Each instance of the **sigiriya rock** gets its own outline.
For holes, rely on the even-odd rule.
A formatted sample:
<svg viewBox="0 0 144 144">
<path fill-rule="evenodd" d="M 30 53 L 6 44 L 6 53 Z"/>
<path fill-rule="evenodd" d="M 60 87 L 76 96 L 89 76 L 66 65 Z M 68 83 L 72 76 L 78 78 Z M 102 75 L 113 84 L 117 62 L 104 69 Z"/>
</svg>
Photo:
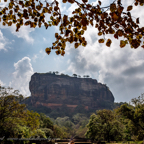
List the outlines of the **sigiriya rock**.
<svg viewBox="0 0 144 144">
<path fill-rule="evenodd" d="M 102 108 L 103 104 L 113 104 L 114 102 L 114 97 L 112 93 L 109 89 L 105 84 L 98 83 L 96 79 L 88 78 L 81 78 L 73 77 L 66 75 L 57 75 L 54 73 L 35 73 L 31 76 L 31 80 L 29 84 L 29 88 L 31 93 L 30 102 L 32 106 L 36 107 L 41 105 L 49 108 L 54 109 L 62 107 L 64 105 L 68 108 L 72 110 L 76 108 L 77 106 L 82 105 L 86 110 L 93 109 Z"/>
</svg>

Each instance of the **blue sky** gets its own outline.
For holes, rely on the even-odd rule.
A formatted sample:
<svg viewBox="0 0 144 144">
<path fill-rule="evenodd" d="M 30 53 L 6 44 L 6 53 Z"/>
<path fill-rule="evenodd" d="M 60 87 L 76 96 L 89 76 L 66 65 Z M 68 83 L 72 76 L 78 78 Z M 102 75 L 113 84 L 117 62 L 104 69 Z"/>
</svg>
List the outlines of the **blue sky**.
<svg viewBox="0 0 144 144">
<path fill-rule="evenodd" d="M 71 76 L 75 73 L 82 76 L 87 75 L 100 82 L 105 84 L 109 87 L 115 98 L 115 102 L 125 101 L 128 102 L 133 98 L 137 97 L 143 93 L 144 93 L 144 50 L 141 48 L 136 49 L 132 49 L 128 46 L 121 49 L 119 46 L 119 40 L 114 40 L 112 35 L 106 36 L 113 40 L 111 47 L 107 47 L 103 44 L 99 44 L 97 40 L 100 38 L 97 34 L 97 30 L 93 27 L 89 26 L 85 36 L 88 43 L 87 47 L 80 47 L 77 49 L 74 48 L 73 44 L 67 44 L 66 49 L 66 53 L 64 57 L 56 55 L 54 50 L 49 56 L 45 52 L 45 48 L 50 47 L 55 40 L 54 36 L 55 32 L 59 32 L 57 27 L 49 28 L 46 30 L 44 26 L 35 29 L 24 26 L 18 31 L 20 32 L 15 32 L 15 26 L 10 27 L 4 26 L 3 27 L 0 22 L 0 83 L 5 86 L 10 86 L 16 89 L 20 90 L 20 92 L 26 96 L 30 96 L 29 87 L 29 82 L 32 74 L 36 72 L 41 73 L 45 73 L 51 71 L 58 71 L 61 73 L 67 74 Z M 138 6 L 132 10 L 132 15 L 135 17 L 140 17 L 140 26 L 143 26 L 144 20 L 143 7 Z M 70 16 L 72 11 L 77 5 L 63 4 L 59 1 L 62 12 L 67 14 Z M 125 7 L 133 3 L 133 0 L 126 1 L 122 1 Z M 102 0 L 102 5 L 107 6 L 111 1 L 107 0 Z M 0 4 L 0 6 L 8 5 L 2 1 Z M 96 4 L 97 2 L 90 1 L 90 3 Z M 47 14 L 46 19 L 48 20 L 49 16 Z"/>
</svg>

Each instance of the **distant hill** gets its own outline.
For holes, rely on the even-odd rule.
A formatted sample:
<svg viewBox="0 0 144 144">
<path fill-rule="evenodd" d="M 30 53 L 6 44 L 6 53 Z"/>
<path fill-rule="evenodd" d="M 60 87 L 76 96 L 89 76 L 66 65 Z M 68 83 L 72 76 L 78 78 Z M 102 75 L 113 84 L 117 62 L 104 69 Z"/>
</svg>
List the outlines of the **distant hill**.
<svg viewBox="0 0 144 144">
<path fill-rule="evenodd" d="M 28 105 L 29 110 L 30 108 L 39 112 L 45 112 L 43 113 L 48 114 L 52 117 L 61 116 L 69 116 L 73 114 L 74 113 L 87 113 L 94 112 L 99 109 L 113 109 L 114 105 L 114 97 L 112 93 L 109 89 L 105 84 L 98 83 L 96 79 L 88 78 L 83 78 L 71 77 L 67 75 L 61 74 L 63 75 L 57 75 L 54 73 L 36 73 L 31 76 L 31 80 L 29 84 L 29 88 L 31 93 L 31 97 L 24 102 Z"/>
</svg>

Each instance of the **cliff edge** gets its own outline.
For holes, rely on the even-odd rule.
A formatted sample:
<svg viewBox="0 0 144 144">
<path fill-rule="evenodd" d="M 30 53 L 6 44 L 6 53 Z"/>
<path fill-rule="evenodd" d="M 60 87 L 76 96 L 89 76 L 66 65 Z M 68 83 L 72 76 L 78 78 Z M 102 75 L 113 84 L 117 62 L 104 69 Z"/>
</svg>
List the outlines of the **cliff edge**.
<svg viewBox="0 0 144 144">
<path fill-rule="evenodd" d="M 37 107 L 38 105 L 42 105 L 49 108 L 54 109 L 61 107 L 64 105 L 69 108 L 74 109 L 81 104 L 86 110 L 100 108 L 104 105 L 102 104 L 114 103 L 114 96 L 106 85 L 99 83 L 98 83 L 96 79 L 88 78 L 83 78 L 71 77 L 67 75 L 59 75 L 48 73 L 40 74 L 42 73 L 35 73 L 31 76 L 31 80 L 29 84 L 29 88 L 31 93 L 31 102 L 32 106 Z"/>
</svg>

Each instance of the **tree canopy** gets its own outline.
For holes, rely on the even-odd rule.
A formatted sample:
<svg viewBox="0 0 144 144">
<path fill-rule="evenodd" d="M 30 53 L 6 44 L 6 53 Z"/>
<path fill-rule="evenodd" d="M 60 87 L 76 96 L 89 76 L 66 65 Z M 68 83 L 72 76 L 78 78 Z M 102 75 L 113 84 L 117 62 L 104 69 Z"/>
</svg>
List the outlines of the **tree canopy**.
<svg viewBox="0 0 144 144">
<path fill-rule="evenodd" d="M 133 131 L 133 133 L 135 136 L 135 140 L 140 139 L 142 140 L 144 136 L 144 120 L 143 122 L 144 118 L 144 94 L 143 94 L 137 98 L 132 99 L 131 101 L 132 105 L 124 104 L 119 107 L 121 108 L 116 109 L 116 113 L 119 115 L 120 115 L 124 118 L 129 120 L 129 125 L 131 125 L 130 128 L 131 126 L 131 131 Z"/>
<path fill-rule="evenodd" d="M 61 133 L 63 133 L 63 129 L 62 129 L 56 125 L 53 125 L 53 123 L 50 119 L 49 117 L 42 113 L 39 114 L 36 112 L 28 110 L 25 104 L 21 104 L 24 102 L 24 98 L 23 97 L 18 91 L 8 87 L 8 88 L 0 86 L 0 137 L 3 137 L 4 142 L 9 141 L 8 138 L 34 138 L 39 137 L 43 138 L 54 137 L 59 137 L 61 136 L 63 138 L 66 134 L 61 135 Z"/>
<path fill-rule="evenodd" d="M 74 47 L 77 48 L 81 45 L 86 47 L 87 43 L 84 36 L 83 36 L 89 25 L 93 26 L 98 29 L 98 35 L 104 37 L 98 40 L 99 43 L 106 43 L 106 46 L 110 47 L 112 40 L 108 38 L 107 40 L 104 35 L 111 34 L 113 35 L 115 39 L 119 39 L 121 37 L 125 38 L 120 41 L 120 47 L 122 48 L 129 44 L 131 47 L 136 49 L 140 46 L 144 49 L 144 44 L 142 40 L 144 37 L 144 27 L 139 27 L 139 18 L 133 18 L 131 14 L 131 10 L 132 10 L 134 6 L 143 6 L 144 0 L 134 0 L 133 5 L 129 5 L 126 11 L 124 11 L 124 7 L 121 2 L 121 0 L 114 0 L 110 5 L 105 7 L 101 6 L 102 2 L 99 0 L 97 5 L 88 4 L 88 0 L 83 0 L 80 2 L 76 0 L 62 0 L 63 3 L 77 4 L 78 8 L 75 9 L 70 17 L 64 13 L 62 15 L 58 0 L 54 0 L 51 2 L 45 1 L 45 5 L 39 0 L 28 0 L 30 1 L 22 0 L 10 0 L 8 7 L 1 8 L 0 15 L 0 20 L 4 27 L 5 25 L 12 26 L 14 23 L 16 26 L 16 31 L 18 32 L 21 26 L 26 25 L 24 26 L 29 26 L 34 29 L 37 25 L 40 29 L 43 23 L 46 29 L 52 26 L 59 26 L 60 33 L 55 33 L 56 41 L 52 43 L 52 46 L 45 49 L 46 53 L 50 54 L 52 49 L 56 50 L 56 54 L 64 56 L 65 52 L 66 42 L 74 43 Z M 50 20 L 46 23 L 45 17 L 46 13 L 50 15 Z M 8 0 L 4 0 L 5 3 Z"/>
<path fill-rule="evenodd" d="M 143 94 L 137 98 L 132 99 L 130 103 L 125 103 L 120 106 L 119 107 L 112 110 L 104 110 L 106 109 L 96 111 L 96 115 L 95 113 L 91 115 L 89 122 L 87 126 L 88 129 L 85 135 L 86 135 L 87 138 L 98 141 L 132 141 L 130 140 L 137 141 L 141 140 L 140 141 L 144 140 L 144 120 L 143 122 L 144 116 L 144 94 Z"/>
<path fill-rule="evenodd" d="M 116 118 L 113 112 L 110 110 L 102 109 L 104 110 L 101 110 L 97 111 L 97 116 L 96 114 L 92 114 L 89 121 L 88 126 L 87 124 L 88 130 L 86 134 L 86 137 L 91 139 L 93 140 L 100 141 L 102 140 L 110 142 L 111 141 L 118 141 L 122 140 L 123 136 L 123 128 L 124 128 L 121 124 Z"/>
</svg>

